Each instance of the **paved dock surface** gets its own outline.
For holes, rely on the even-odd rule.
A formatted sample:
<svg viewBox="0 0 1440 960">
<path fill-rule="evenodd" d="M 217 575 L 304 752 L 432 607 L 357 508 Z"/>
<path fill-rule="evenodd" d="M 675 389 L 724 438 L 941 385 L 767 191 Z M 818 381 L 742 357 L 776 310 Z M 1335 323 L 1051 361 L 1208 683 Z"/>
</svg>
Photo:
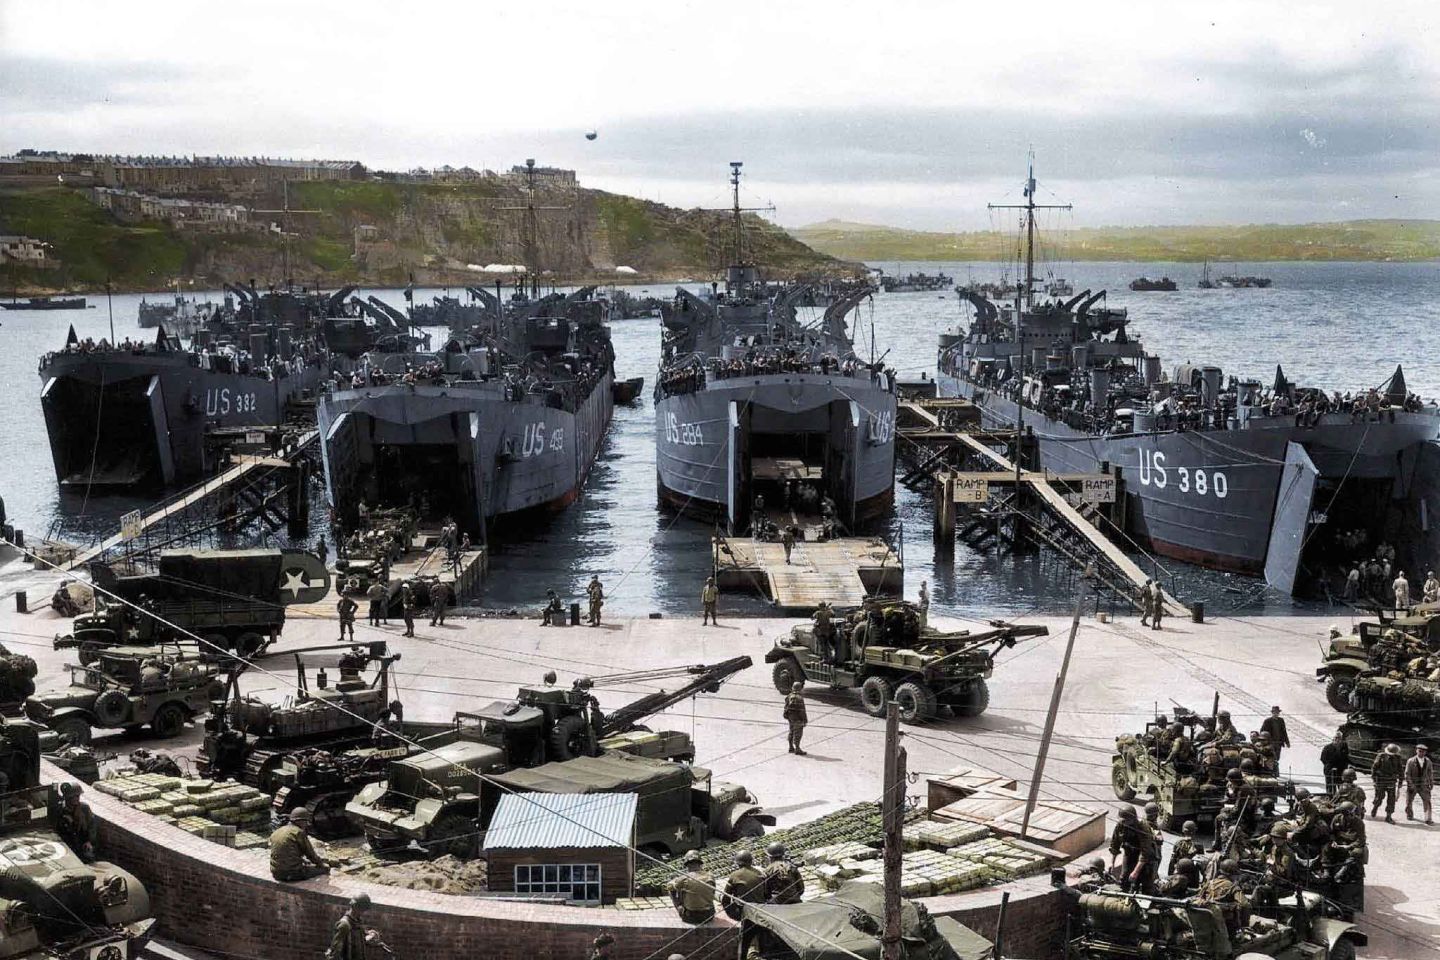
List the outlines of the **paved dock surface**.
<svg viewBox="0 0 1440 960">
<path fill-rule="evenodd" d="M 452 620 L 438 628 L 419 620 L 415 639 L 402 639 L 399 621 L 377 631 L 357 623 L 357 640 L 384 638 L 403 655 L 394 675 L 409 719 L 433 721 L 512 695 L 519 684 L 538 684 L 545 670 L 555 668 L 564 684 L 578 676 L 720 660 L 747 652 L 757 663 L 720 689 L 650 720 L 652 729 L 679 729 L 696 737 L 699 764 L 751 789 L 785 826 L 880 794 L 883 721 L 865 716 L 854 696 L 809 688 L 808 757 L 788 755 L 781 703 L 762 658 L 775 638 L 800 621 L 793 619 L 729 619 L 722 596 L 719 626 L 701 627 L 698 617 L 620 620 L 597 627 L 546 628 L 531 620 Z M 1283 757 L 1287 774 L 1312 787 L 1322 781 L 1317 752 L 1343 718 L 1328 706 L 1314 675 L 1319 641 L 1336 618 L 1226 618 L 1199 625 L 1174 618 L 1161 632 L 1140 628 L 1135 618 L 1107 624 L 1083 619 L 1041 795 L 1103 809 L 1112 819 L 1118 805 L 1110 789 L 1110 759 L 1115 735 L 1137 730 L 1171 699 L 1206 712 L 1216 689 L 1242 731 L 1256 730 L 1273 703 L 1282 707 L 1294 746 Z M 1027 785 L 1070 620 L 1041 617 L 1051 636 L 1023 642 L 1000 655 L 989 711 L 975 720 L 942 719 L 922 727 L 904 727 L 911 771 L 924 775 L 968 765 L 986 768 Z M 1440 956 L 1440 828 L 1405 822 L 1402 811 L 1397 825 L 1369 821 L 1368 910 L 1358 920 L 1372 941 L 1361 957 L 1406 960 Z M 39 661 L 41 687 L 58 686 L 68 654 L 50 649 L 51 637 L 70 625 L 47 608 L 19 616 L 10 595 L 21 581 L 30 587 L 32 600 L 48 596 L 56 580 L 22 568 L 13 580 L 0 579 L 0 640 Z M 334 640 L 335 622 L 328 616 L 292 617 L 276 650 L 244 678 L 243 687 L 278 700 L 292 690 L 293 676 L 284 649 Z M 639 686 L 599 690 L 603 707 L 612 708 L 655 688 Z M 153 743 L 143 738 L 101 738 L 96 746 L 121 753 Z M 191 726 L 181 738 L 163 745 L 193 755 L 202 732 Z M 950 628 L 967 625 L 932 606 L 931 621 Z"/>
</svg>

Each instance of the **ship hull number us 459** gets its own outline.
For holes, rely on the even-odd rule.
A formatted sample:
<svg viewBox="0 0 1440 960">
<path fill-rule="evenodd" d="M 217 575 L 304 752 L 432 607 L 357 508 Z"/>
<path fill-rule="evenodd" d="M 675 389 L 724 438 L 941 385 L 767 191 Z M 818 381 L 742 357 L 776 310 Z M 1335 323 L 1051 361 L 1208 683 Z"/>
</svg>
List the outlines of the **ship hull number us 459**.
<svg viewBox="0 0 1440 960">
<path fill-rule="evenodd" d="M 1161 490 L 1173 487 L 1179 493 L 1214 497 L 1222 500 L 1228 496 L 1228 477 L 1224 471 L 1172 466 L 1166 466 L 1166 456 L 1162 451 L 1140 451 L 1138 474 L 1141 484 Z"/>
</svg>

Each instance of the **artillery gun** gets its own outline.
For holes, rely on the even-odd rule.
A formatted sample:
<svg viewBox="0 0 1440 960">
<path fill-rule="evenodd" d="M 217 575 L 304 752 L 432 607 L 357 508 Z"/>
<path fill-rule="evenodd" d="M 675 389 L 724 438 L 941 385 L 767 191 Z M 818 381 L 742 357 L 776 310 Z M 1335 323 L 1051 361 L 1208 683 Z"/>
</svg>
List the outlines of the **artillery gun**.
<svg viewBox="0 0 1440 960">
<path fill-rule="evenodd" d="M 1112 763 L 1112 786 L 1118 799 L 1128 803 L 1156 802 L 1160 807 L 1160 824 L 1168 831 L 1176 833 L 1186 819 L 1202 823 L 1213 820 L 1224 805 L 1226 774 L 1231 769 L 1239 769 L 1247 751 L 1254 747 L 1243 738 L 1226 741 L 1212 739 L 1196 744 L 1197 728 L 1206 727 L 1213 736 L 1214 716 L 1207 725 L 1198 714 L 1182 706 L 1177 706 L 1173 722 L 1162 715 L 1148 722 L 1142 734 L 1123 734 L 1117 738 Z M 1269 797 L 1282 798 L 1293 794 L 1293 782 L 1258 771 L 1246 776 L 1246 783 L 1253 787 L 1258 799 Z M 1184 727 L 1184 735 L 1196 746 L 1196 758 L 1179 765 L 1169 759 L 1168 727 L 1174 722 Z M 1219 766 L 1210 778 L 1205 775 L 1200 754 L 1213 747 L 1219 753 Z"/>
<path fill-rule="evenodd" d="M 788 694 L 795 683 L 813 682 L 834 689 L 859 689 L 862 708 L 872 716 L 883 716 L 891 699 L 897 703 L 902 721 L 920 724 L 934 718 L 942 705 L 958 716 L 979 716 L 989 706 L 988 680 L 993 674 L 995 652 L 1022 639 L 1049 635 L 1047 627 L 1016 625 L 997 620 L 988 622 L 990 629 L 981 631 L 942 631 L 920 625 L 919 609 L 914 603 L 895 601 L 882 604 L 868 602 L 835 618 L 832 639 L 817 635 L 815 626 L 795 626 L 766 653 L 765 662 L 773 664 L 772 678 L 777 691 Z"/>
<path fill-rule="evenodd" d="M 1314 893 L 1297 892 L 1293 905 L 1287 901 L 1265 911 L 1273 916 L 1250 915 L 1228 920 L 1219 905 L 1203 903 L 1198 899 L 1176 899 L 1122 892 L 1114 887 L 1077 895 L 1079 933 L 1066 942 L 1065 960 L 1115 960 L 1119 958 L 1152 958 L 1156 960 L 1236 960 L 1251 957 L 1269 957 L 1278 960 L 1354 960 L 1356 946 L 1364 946 L 1369 940 L 1354 924 L 1325 914 L 1323 899 Z"/>
<path fill-rule="evenodd" d="M 1403 679 L 1371 673 L 1356 678 L 1351 695 L 1352 711 L 1340 730 L 1349 746 L 1352 766 L 1367 770 L 1376 753 L 1392 742 L 1408 749 L 1422 742 L 1432 745 L 1440 741 L 1440 683 L 1413 678 Z"/>
<path fill-rule="evenodd" d="M 146 888 L 133 874 L 108 862 L 84 863 L 69 844 L 57 787 L 40 785 L 39 768 L 41 727 L 27 720 L 0 720 L 0 765 L 9 786 L 0 796 L 0 842 L 7 866 L 0 888 L 0 955 L 9 958 L 121 958 L 138 956 L 149 939 L 154 921 Z"/>
<path fill-rule="evenodd" d="M 370 743 L 375 725 L 394 718 L 388 672 L 401 655 L 388 653 L 383 641 L 367 645 L 333 644 L 293 650 L 298 693 L 277 705 L 252 697 L 242 697 L 237 686 L 245 668 L 231 672 L 227 686 L 212 703 L 197 768 L 203 776 L 215 779 L 235 779 L 273 794 L 279 787 L 273 778 L 286 754 L 308 748 L 344 750 Z M 330 685 L 328 668 L 338 669 L 338 681 Z M 362 674 L 372 666 L 377 668 L 374 677 L 367 681 Z M 315 671 L 313 690 L 309 673 Z"/>
<path fill-rule="evenodd" d="M 617 752 L 653 759 L 688 762 L 694 759 L 694 747 L 687 735 L 673 732 L 651 733 L 640 725 L 646 718 L 698 694 L 717 691 L 725 681 L 754 663 L 747 655 L 710 665 L 685 666 L 577 679 L 568 690 L 553 686 L 553 675 L 548 675 L 546 686 L 521 688 L 515 701 L 493 703 L 475 713 L 458 713 L 451 733 L 422 741 L 409 757 L 389 763 L 384 780 L 365 785 L 345 807 L 346 815 L 363 829 L 374 848 L 404 846 L 414 839 L 427 846 L 444 844 L 458 821 L 473 825 L 460 833 L 463 851 L 479 812 L 481 785 L 488 776 L 516 768 L 526 768 Z M 601 712 L 594 688 L 685 677 L 679 688 L 647 694 L 607 714 Z"/>
</svg>

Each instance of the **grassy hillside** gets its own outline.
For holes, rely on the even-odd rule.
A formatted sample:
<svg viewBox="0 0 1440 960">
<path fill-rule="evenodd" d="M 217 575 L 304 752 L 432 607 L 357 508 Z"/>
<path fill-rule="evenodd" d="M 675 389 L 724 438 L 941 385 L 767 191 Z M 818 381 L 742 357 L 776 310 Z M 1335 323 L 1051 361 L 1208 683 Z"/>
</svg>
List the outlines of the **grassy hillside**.
<svg viewBox="0 0 1440 960">
<path fill-rule="evenodd" d="M 1101 227 L 1049 233 L 1045 238 L 1051 255 L 1063 259 L 1087 260 L 1244 261 L 1287 260 L 1427 260 L 1440 257 L 1440 220 L 1368 220 L 1295 225 Z M 951 233 L 927 232 L 832 220 L 792 230 L 793 235 L 818 251 L 850 260 L 994 260 L 1015 240 L 990 231 Z"/>
<path fill-rule="evenodd" d="M 10 265 L 0 268 L 0 291 L 97 290 L 109 279 L 117 290 L 155 290 L 179 278 L 213 285 L 239 278 L 271 283 L 292 277 L 301 282 L 395 285 L 409 281 L 453 285 L 477 279 L 471 265 L 527 261 L 526 199 L 514 185 L 498 181 L 463 184 L 319 181 L 290 184 L 288 197 L 292 215 L 256 215 L 257 230 L 219 234 L 155 223 L 124 224 L 89 202 L 82 191 L 59 187 L 0 193 L 0 233 L 23 234 L 50 242 L 62 269 L 42 271 Z M 608 281 L 619 277 L 614 268 L 625 265 L 637 271 L 629 280 L 713 277 L 727 262 L 730 225 L 726 214 L 682 209 L 613 194 L 583 189 L 545 191 L 534 201 L 537 242 L 532 257 L 558 281 Z M 848 266 L 812 250 L 773 224 L 751 217 L 746 231 L 751 254 L 775 277 L 808 272 L 845 272 Z M 281 210 L 285 198 L 278 196 L 252 204 L 261 209 Z"/>
</svg>

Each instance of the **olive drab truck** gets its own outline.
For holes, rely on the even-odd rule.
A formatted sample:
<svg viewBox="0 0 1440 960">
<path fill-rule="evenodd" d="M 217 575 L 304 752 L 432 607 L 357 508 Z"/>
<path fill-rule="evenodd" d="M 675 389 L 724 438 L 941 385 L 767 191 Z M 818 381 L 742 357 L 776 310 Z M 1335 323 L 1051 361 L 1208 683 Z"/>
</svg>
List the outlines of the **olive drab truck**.
<svg viewBox="0 0 1440 960">
<path fill-rule="evenodd" d="M 651 732 L 640 725 L 643 720 L 700 693 L 717 691 L 725 681 L 753 664 L 747 655 L 710 665 L 684 666 L 577 679 L 568 689 L 551 684 L 522 688 L 514 701 L 493 703 L 477 712 L 456 714 L 453 732 L 424 740 L 409 756 L 389 763 L 384 780 L 365 785 L 345 808 L 347 816 L 364 831 L 374 849 L 394 848 L 415 841 L 431 849 L 444 848 L 454 836 L 461 851 L 468 853 L 480 802 L 480 786 L 487 775 L 616 752 L 648 759 L 688 762 L 694 758 L 694 745 L 686 734 L 670 731 Z M 671 679 L 684 680 L 676 688 L 647 694 L 606 714 L 592 691 L 612 685 L 656 682 Z"/>
<path fill-rule="evenodd" d="M 1242 919 L 1226 917 L 1220 905 L 1122 892 L 1116 887 L 1078 894 L 1077 911 L 1065 948 L 1065 960 L 1115 960 L 1119 958 L 1185 958 L 1189 960 L 1238 960 L 1257 956 L 1284 960 L 1354 960 L 1356 946 L 1365 946 L 1369 938 L 1353 924 L 1326 914 L 1324 899 L 1310 892 L 1299 893 L 1261 915 L 1252 912 Z"/>
<path fill-rule="evenodd" d="M 1360 622 L 1350 634 L 1332 635 L 1322 649 L 1324 662 L 1316 670 L 1317 679 L 1324 682 L 1327 701 L 1334 710 L 1348 714 L 1355 708 L 1350 697 L 1355 682 L 1361 675 L 1386 667 L 1384 661 L 1390 656 L 1403 650 L 1417 652 L 1423 649 L 1432 653 L 1440 651 L 1440 616 L 1431 604 L 1424 604 L 1405 616 L 1383 619 L 1379 622 Z"/>
<path fill-rule="evenodd" d="M 55 637 L 55 649 L 77 648 L 81 665 L 91 662 L 98 650 L 121 645 L 140 646 L 168 644 L 197 645 L 199 654 L 210 659 L 231 651 L 246 659 L 261 652 L 280 636 L 288 604 L 321 602 L 329 592 L 330 576 L 318 557 L 302 551 L 256 550 L 168 551 L 161 553 L 154 573 L 118 577 L 106 566 L 95 566 L 96 611 L 76 617 L 71 634 Z"/>
<path fill-rule="evenodd" d="M 0 843 L 6 864 L 4 888 L 0 893 L 0 956 L 11 958 L 99 958 L 127 960 L 141 956 L 154 924 L 149 896 L 143 884 L 131 873 L 107 862 L 84 863 L 70 846 L 64 833 L 61 798 L 55 785 L 41 785 L 39 771 L 41 729 L 31 721 L 9 719 L 0 722 L 0 769 L 7 778 L 8 788 L 0 797 Z"/>
<path fill-rule="evenodd" d="M 34 694 L 25 701 L 25 716 L 46 726 L 75 745 L 89 744 L 93 729 L 134 729 L 149 725 L 157 737 L 172 738 L 183 732 L 186 724 L 205 714 L 224 687 L 223 676 L 216 664 L 181 654 L 167 655 L 161 648 L 121 646 L 100 650 L 88 665 L 69 665 L 70 683 L 66 688 Z"/>
<path fill-rule="evenodd" d="M 1352 765 L 1361 770 L 1368 770 L 1376 754 L 1389 743 L 1399 744 L 1406 755 L 1412 754 L 1414 745 L 1422 742 L 1433 746 L 1440 742 L 1440 683 L 1421 679 L 1381 676 L 1372 672 L 1358 676 L 1352 688 L 1352 711 L 1340 729 L 1349 748 Z"/>
<path fill-rule="evenodd" d="M 1194 742 L 1207 729 L 1201 717 L 1184 707 L 1177 707 L 1173 722 L 1162 716 L 1147 723 L 1143 733 L 1118 735 L 1112 761 L 1112 787 L 1118 799 L 1128 803 L 1157 803 L 1161 808 L 1160 821 L 1163 829 L 1177 833 L 1186 819 L 1202 823 L 1213 821 L 1224 805 L 1227 771 L 1240 768 L 1245 753 L 1253 746 L 1246 740 Z M 1245 780 L 1255 791 L 1257 799 L 1293 796 L 1293 782 L 1267 773 L 1252 773 Z M 1168 727 L 1178 722 L 1195 748 L 1194 757 L 1181 765 L 1170 761 Z M 1207 776 L 1202 764 L 1202 754 L 1212 746 L 1218 751 L 1219 763 L 1213 778 Z"/>
<path fill-rule="evenodd" d="M 287 754 L 311 747 L 339 751 L 371 742 L 376 724 L 392 719 L 390 668 L 401 656 L 389 653 L 384 642 L 365 644 L 328 644 L 286 652 L 294 657 L 297 692 L 286 702 L 275 704 L 238 692 L 244 665 L 230 674 L 227 687 L 219 691 L 211 707 L 197 768 L 202 775 L 214 779 L 233 779 L 273 794 L 278 787 L 273 778 Z"/>
<path fill-rule="evenodd" d="M 766 653 L 765 662 L 773 664 L 772 678 L 777 691 L 788 694 L 795 683 L 825 685 L 832 689 L 857 689 L 863 709 L 872 716 L 883 716 L 891 699 L 897 703 L 902 721 L 919 724 L 935 718 L 943 706 L 958 716 L 979 716 L 989 705 L 988 679 L 993 675 L 995 652 L 1023 639 L 1048 635 L 1048 628 L 991 621 L 986 631 L 946 631 L 920 626 L 919 608 L 911 602 L 895 601 L 867 604 L 835 616 L 832 639 L 817 636 L 814 626 L 795 626 Z"/>
</svg>

